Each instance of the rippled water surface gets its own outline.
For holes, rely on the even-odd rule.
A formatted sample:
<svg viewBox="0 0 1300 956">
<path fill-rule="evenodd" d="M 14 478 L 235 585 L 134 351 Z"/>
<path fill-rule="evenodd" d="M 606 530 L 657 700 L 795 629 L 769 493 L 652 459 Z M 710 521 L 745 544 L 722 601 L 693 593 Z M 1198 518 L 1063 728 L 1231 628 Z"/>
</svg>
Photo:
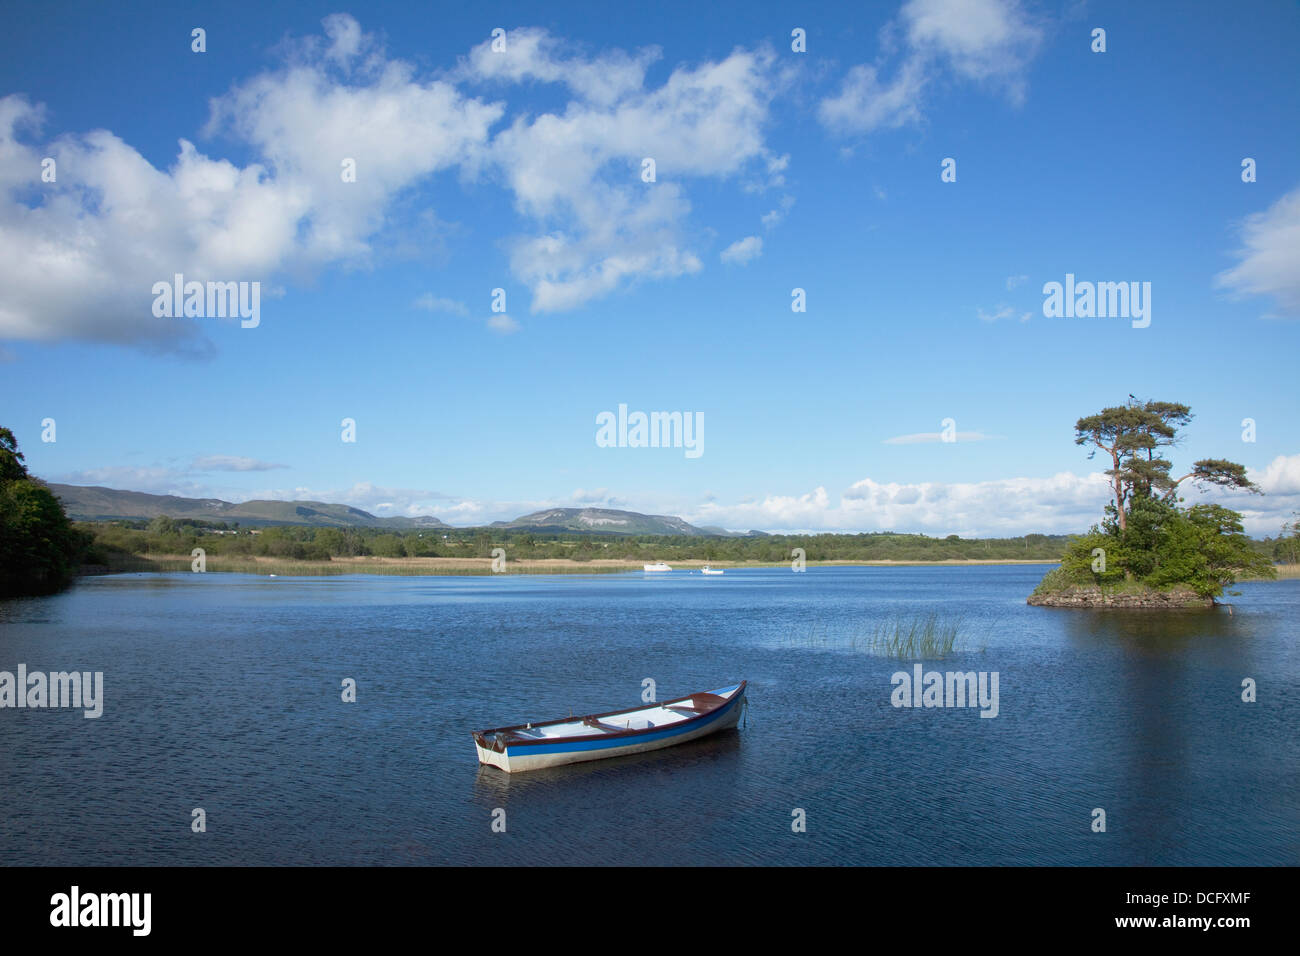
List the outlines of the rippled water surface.
<svg viewBox="0 0 1300 956">
<path fill-rule="evenodd" d="M 670 864 L 1300 864 L 1300 580 L 1241 585 L 1234 612 L 1084 612 L 1025 606 L 1043 566 L 733 570 L 718 578 L 680 572 L 665 575 L 271 578 L 223 574 L 116 576 L 84 580 L 63 596 L 0 603 L 0 669 L 104 671 L 104 714 L 87 720 L 76 710 L 0 710 L 0 864 L 243 863 Z M 748 727 L 666 751 L 512 776 L 476 764 L 470 730 L 636 705 L 646 676 L 656 681 L 660 699 L 749 680 Z M 891 675 L 912 665 L 869 655 L 853 639 L 877 623 L 933 612 L 963 619 L 957 654 L 927 669 L 999 672 L 999 715 L 980 719 L 978 710 L 891 707 Z M 207 811 L 207 833 L 190 832 L 194 807 Z M 358 702 L 342 703 L 340 681 L 357 681 Z M 1258 703 L 1240 700 L 1246 676 L 1258 682 Z M 791 832 L 793 808 L 806 811 L 807 832 Z M 1107 833 L 1089 828 L 1097 806 L 1107 813 Z M 490 829 L 495 808 L 505 808 L 506 833 Z"/>
</svg>

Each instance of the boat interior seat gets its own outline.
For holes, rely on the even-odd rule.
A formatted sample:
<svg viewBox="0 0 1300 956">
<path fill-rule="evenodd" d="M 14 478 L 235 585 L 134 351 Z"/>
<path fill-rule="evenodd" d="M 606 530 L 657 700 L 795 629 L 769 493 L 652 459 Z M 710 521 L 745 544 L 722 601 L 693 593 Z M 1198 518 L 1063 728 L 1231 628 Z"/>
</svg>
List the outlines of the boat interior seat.
<svg viewBox="0 0 1300 956">
<path fill-rule="evenodd" d="M 715 694 L 707 693 L 699 693 L 692 696 L 692 703 L 695 709 L 700 712 L 707 712 L 712 710 L 725 703 L 725 698 Z"/>
</svg>

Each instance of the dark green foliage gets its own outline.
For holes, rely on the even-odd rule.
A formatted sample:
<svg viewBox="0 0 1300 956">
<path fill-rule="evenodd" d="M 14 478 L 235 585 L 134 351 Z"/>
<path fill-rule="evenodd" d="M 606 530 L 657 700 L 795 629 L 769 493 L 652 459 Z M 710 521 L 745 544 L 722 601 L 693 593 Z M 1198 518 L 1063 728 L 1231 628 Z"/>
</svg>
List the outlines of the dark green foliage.
<svg viewBox="0 0 1300 956">
<path fill-rule="evenodd" d="M 57 498 L 40 482 L 29 477 L 12 431 L 0 427 L 0 597 L 49 593 L 66 586 L 74 576 L 91 538 L 70 524 Z"/>
</svg>

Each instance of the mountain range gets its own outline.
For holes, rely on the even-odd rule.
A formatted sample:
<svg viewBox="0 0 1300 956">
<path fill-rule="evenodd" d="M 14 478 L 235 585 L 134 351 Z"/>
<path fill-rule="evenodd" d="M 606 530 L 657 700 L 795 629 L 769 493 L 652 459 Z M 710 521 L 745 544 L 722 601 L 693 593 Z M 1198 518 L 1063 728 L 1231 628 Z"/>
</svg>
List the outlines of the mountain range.
<svg viewBox="0 0 1300 956">
<path fill-rule="evenodd" d="M 104 487 L 48 483 L 50 490 L 61 500 L 70 519 L 83 521 L 146 520 L 163 515 L 176 519 L 237 522 L 242 526 L 300 525 L 381 528 L 397 530 L 452 527 L 434 517 L 380 517 L 352 506 L 312 501 L 250 500 L 239 504 L 213 498 L 199 499 L 113 489 Z M 648 535 L 731 536 L 735 534 L 720 528 L 699 528 L 678 517 L 599 508 L 553 508 L 525 515 L 510 521 L 496 521 L 487 527 L 511 530 L 532 530 L 542 533 L 594 533 Z M 753 530 L 750 535 L 763 534 Z"/>
</svg>

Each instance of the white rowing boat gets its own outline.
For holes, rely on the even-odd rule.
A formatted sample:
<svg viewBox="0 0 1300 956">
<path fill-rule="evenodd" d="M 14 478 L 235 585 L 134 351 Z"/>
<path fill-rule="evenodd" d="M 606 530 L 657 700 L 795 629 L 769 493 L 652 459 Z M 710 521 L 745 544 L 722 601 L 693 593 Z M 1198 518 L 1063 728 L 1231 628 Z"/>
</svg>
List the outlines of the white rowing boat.
<svg viewBox="0 0 1300 956">
<path fill-rule="evenodd" d="M 713 569 L 708 566 L 706 566 L 701 569 L 701 573 L 707 575 L 721 575 L 726 572 L 722 569 Z"/>
<path fill-rule="evenodd" d="M 657 563 L 643 565 L 644 571 L 647 572 L 668 572 L 672 570 L 670 566 L 663 562 L 655 562 Z"/>
<path fill-rule="evenodd" d="M 660 749 L 736 727 L 745 706 L 746 683 L 626 710 L 473 732 L 479 762 L 513 773 Z"/>
</svg>

